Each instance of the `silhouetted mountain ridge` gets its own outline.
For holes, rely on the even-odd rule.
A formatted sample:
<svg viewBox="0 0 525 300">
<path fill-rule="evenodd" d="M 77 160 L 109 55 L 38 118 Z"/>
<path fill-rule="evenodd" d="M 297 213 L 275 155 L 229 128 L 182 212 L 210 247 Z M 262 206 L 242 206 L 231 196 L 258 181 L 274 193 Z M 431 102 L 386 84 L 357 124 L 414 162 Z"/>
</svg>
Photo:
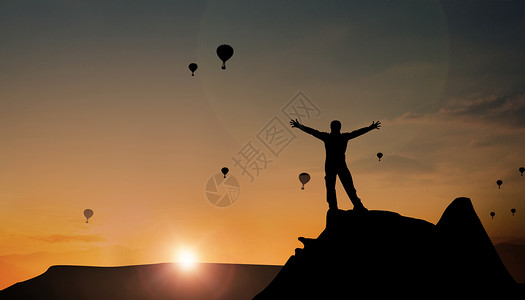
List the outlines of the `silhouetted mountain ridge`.
<svg viewBox="0 0 525 300">
<path fill-rule="evenodd" d="M 115 267 L 57 266 L 50 267 L 45 273 L 32 279 L 19 283 L 0 291 L 0 300 L 18 299 L 23 300 L 39 299 L 68 300 L 72 299 L 79 300 L 140 300 L 191 299 L 250 299 L 264 288 L 278 272 L 282 266 L 205 263 L 197 264 L 195 270 L 186 270 L 178 265 L 170 263 Z"/>
<path fill-rule="evenodd" d="M 522 293 L 523 286 L 516 283 L 506 270 L 474 210 L 469 198 L 458 198 L 449 205 L 436 225 L 423 220 L 402 216 L 394 212 L 382 211 L 357 212 L 353 211 L 329 210 L 327 214 L 327 222 L 325 230 L 315 239 L 298 238 L 305 245 L 303 249 L 297 249 L 267 288 L 257 295 L 256 300 L 267 299 L 349 299 L 359 295 L 368 298 L 381 298 L 387 296 L 395 296 L 424 299 L 446 297 L 450 298 L 493 295 L 508 296 Z"/>
</svg>

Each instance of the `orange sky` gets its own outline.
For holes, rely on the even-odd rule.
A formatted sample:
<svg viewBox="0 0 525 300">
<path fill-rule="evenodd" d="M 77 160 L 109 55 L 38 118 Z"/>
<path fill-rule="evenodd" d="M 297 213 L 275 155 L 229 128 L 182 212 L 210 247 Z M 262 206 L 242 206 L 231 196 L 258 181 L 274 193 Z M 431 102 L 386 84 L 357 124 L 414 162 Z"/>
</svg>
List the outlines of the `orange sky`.
<svg viewBox="0 0 525 300">
<path fill-rule="evenodd" d="M 326 2 L 306 1 L 299 4 L 202 1 L 186 4 L 157 2 L 117 4 L 111 1 L 100 4 L 29 3 L 0 4 L 0 264 L 0 289 L 38 275 L 54 264 L 121 265 L 176 261 L 180 249 L 193 249 L 199 261 L 268 264 L 283 264 L 300 244 L 297 236 L 315 237 L 323 230 L 326 210 L 323 167 L 324 151 L 322 143 L 293 128 L 294 139 L 275 156 L 256 137 L 275 117 L 288 126 L 287 118 L 281 110 L 299 96 L 312 102 L 321 113 L 303 117 L 304 124 L 328 132 L 331 119 L 341 120 L 344 132 L 358 129 L 380 119 L 384 127 L 349 142 L 347 160 L 360 197 L 369 209 L 389 210 L 436 223 L 447 205 L 458 196 L 470 197 L 486 229 L 495 241 L 523 238 L 525 177 L 521 177 L 517 169 L 525 164 L 524 36 L 518 33 L 524 22 L 514 12 L 524 7 L 498 4 L 496 14 L 492 3 L 467 7 L 447 1 L 429 1 L 412 5 L 340 1 Z M 239 181 L 241 195 L 233 205 L 219 209 L 206 199 L 206 182 L 226 165 Z M 272 161 L 251 181 L 232 160 L 250 141 Z M 224 72 L 214 50 L 222 43 L 233 45 L 235 53 Z M 338 182 L 339 208 L 348 209 L 352 207 Z M 313 177 L 302 192 L 297 175 L 306 171 Z M 86 207 L 95 211 L 87 225 L 82 213 Z M 197 61 L 199 68 L 193 78 L 186 65 Z M 375 156 L 378 151 L 385 155 L 380 163 Z M 496 185 L 498 178 L 504 182 L 500 190 Z M 509 214 L 512 207 L 517 209 L 516 217 Z M 497 212 L 490 220 L 489 211 Z"/>
</svg>

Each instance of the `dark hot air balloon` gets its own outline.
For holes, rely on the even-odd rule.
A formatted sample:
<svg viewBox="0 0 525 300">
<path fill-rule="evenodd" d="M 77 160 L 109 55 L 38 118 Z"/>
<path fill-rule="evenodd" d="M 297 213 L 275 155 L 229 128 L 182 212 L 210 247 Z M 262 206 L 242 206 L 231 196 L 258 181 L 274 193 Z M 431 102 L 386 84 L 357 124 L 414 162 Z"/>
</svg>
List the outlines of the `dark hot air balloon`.
<svg viewBox="0 0 525 300">
<path fill-rule="evenodd" d="M 226 67 L 225 62 L 231 58 L 234 52 L 233 48 L 229 45 L 223 44 L 224 45 L 220 45 L 217 49 L 216 52 L 218 56 L 222 61 L 223 62 L 222 67 L 223 70 L 227 68 Z"/>
<path fill-rule="evenodd" d="M 514 215 L 516 211 L 516 209 L 514 208 L 511 209 L 512 216 L 514 216 Z"/>
<path fill-rule="evenodd" d="M 495 212 L 490 212 L 490 215 L 492 219 L 494 218 L 495 214 Z"/>
<path fill-rule="evenodd" d="M 194 72 L 198 69 L 198 65 L 195 63 L 190 63 L 188 67 L 192 73 L 192 76 L 194 76 Z"/>
<path fill-rule="evenodd" d="M 225 179 L 226 177 L 226 176 L 229 171 L 230 170 L 226 167 L 223 167 L 221 170 L 221 171 L 224 176 Z"/>
<path fill-rule="evenodd" d="M 520 167 L 519 170 L 521 174 L 522 177 L 523 175 L 523 174 L 525 171 L 525 167 Z"/>
<path fill-rule="evenodd" d="M 498 188 L 499 190 L 503 182 L 502 180 L 497 180 L 497 182 L 496 182 L 498 186 Z"/>
<path fill-rule="evenodd" d="M 299 179 L 302 184 L 302 185 L 301 189 L 304 190 L 304 185 L 309 182 L 310 178 L 310 175 L 307 173 L 302 173 L 299 175 Z"/>
<path fill-rule="evenodd" d="M 92 217 L 94 213 L 93 210 L 89 209 L 85 209 L 84 211 L 84 215 L 86 218 L 86 223 L 88 223 L 89 218 L 91 218 Z"/>
<path fill-rule="evenodd" d="M 380 161 L 382 160 L 380 159 L 384 156 L 383 155 L 380 151 L 378 154 L 377 152 L 377 156 L 379 160 Z"/>
</svg>

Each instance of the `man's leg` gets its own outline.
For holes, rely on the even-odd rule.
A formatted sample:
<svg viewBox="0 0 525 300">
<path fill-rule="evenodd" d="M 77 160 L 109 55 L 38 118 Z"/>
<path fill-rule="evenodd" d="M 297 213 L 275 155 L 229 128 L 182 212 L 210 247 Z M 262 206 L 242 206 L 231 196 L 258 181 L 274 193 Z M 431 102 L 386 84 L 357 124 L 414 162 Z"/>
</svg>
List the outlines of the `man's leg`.
<svg viewBox="0 0 525 300">
<path fill-rule="evenodd" d="M 337 209 L 337 203 L 335 186 L 336 184 L 336 173 L 334 172 L 330 172 L 329 170 L 325 170 L 326 172 L 325 180 L 326 186 L 327 196 L 327 200 L 330 209 Z"/>
<path fill-rule="evenodd" d="M 352 178 L 348 168 L 345 164 L 340 166 L 338 170 L 338 174 L 342 184 L 347 194 L 351 201 L 354 206 L 353 210 L 366 210 L 366 209 L 363 205 L 360 199 L 358 198 L 356 190 L 354 186 Z"/>
</svg>

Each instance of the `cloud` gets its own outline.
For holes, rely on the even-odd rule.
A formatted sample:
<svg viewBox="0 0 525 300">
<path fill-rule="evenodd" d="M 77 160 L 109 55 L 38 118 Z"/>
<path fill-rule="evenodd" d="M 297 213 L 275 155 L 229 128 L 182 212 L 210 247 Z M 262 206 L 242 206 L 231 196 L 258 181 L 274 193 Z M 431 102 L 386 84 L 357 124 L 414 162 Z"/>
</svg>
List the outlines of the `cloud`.
<svg viewBox="0 0 525 300">
<path fill-rule="evenodd" d="M 412 122 L 419 123 L 440 123 L 438 124 L 448 123 L 452 125 L 459 123 L 466 123 L 486 125 L 501 128 L 517 128 L 521 129 L 525 128 L 525 93 L 519 93 L 521 94 L 507 95 L 471 96 L 462 98 L 451 99 L 440 109 L 436 111 L 425 113 L 407 112 L 394 120 L 403 123 Z"/>
<path fill-rule="evenodd" d="M 58 235 L 42 236 L 37 236 L 29 237 L 36 240 L 47 242 L 50 243 L 73 242 L 79 241 L 89 243 L 102 242 L 106 239 L 102 237 L 97 235 L 64 235 L 56 234 Z"/>
<path fill-rule="evenodd" d="M 424 115 L 420 113 L 410 112 L 406 112 L 408 113 L 404 113 L 399 119 L 404 120 L 416 120 L 421 119 Z"/>
<path fill-rule="evenodd" d="M 426 164 L 416 159 L 410 158 L 405 156 L 394 154 L 388 154 L 383 157 L 381 162 L 379 165 L 381 172 L 395 173 L 397 174 L 401 173 L 420 174 L 427 173 L 431 173 L 435 171 L 435 169 L 432 165 Z M 371 168 L 371 166 L 378 166 L 377 158 L 368 158 L 366 159 L 362 159 L 351 163 L 350 168 L 354 169 L 358 172 L 362 173 L 370 171 L 376 172 L 378 168 Z"/>
<path fill-rule="evenodd" d="M 459 101 L 454 101 L 437 112 L 436 116 L 445 118 L 456 117 L 479 122 L 487 122 L 507 126 L 525 127 L 525 94 L 518 94 L 516 95 L 492 95 L 481 97 L 463 99 Z"/>
<path fill-rule="evenodd" d="M 472 148 L 482 148 L 494 146 L 494 143 L 490 141 L 486 140 L 482 140 L 477 139 L 469 141 L 469 146 Z"/>
</svg>

